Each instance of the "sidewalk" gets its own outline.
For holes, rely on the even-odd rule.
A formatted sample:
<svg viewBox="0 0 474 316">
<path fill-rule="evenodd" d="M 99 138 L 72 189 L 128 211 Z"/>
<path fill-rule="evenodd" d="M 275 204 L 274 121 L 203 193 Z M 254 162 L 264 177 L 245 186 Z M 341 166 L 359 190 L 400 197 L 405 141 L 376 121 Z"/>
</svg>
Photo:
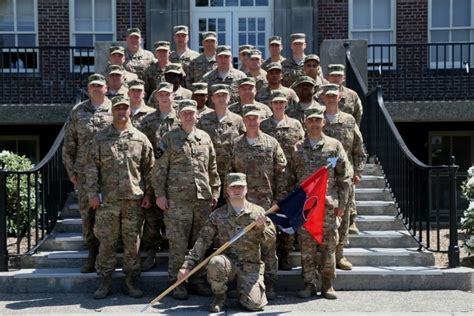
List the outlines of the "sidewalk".
<svg viewBox="0 0 474 316">
<path fill-rule="evenodd" d="M 378 316 L 407 315 L 412 314 L 418 316 L 461 316 L 474 315 L 474 293 L 458 291 L 338 291 L 339 299 L 331 301 L 317 297 L 310 300 L 302 300 L 297 298 L 294 293 L 285 292 L 279 293 L 278 298 L 270 303 L 261 314 L 266 315 L 305 315 L 352 316 L 369 315 Z M 145 305 L 155 297 L 151 294 L 141 299 L 131 299 L 120 292 L 116 292 L 105 300 L 94 300 L 91 293 L 60 294 L 56 293 L 34 294 L 0 294 L 0 315 L 63 314 L 73 315 L 98 312 L 102 315 L 138 314 Z M 192 296 L 186 301 L 177 301 L 169 297 L 165 298 L 162 303 L 149 308 L 146 314 L 203 315 L 208 315 L 207 308 L 212 298 Z M 225 313 L 220 314 L 243 314 L 247 313 L 238 304 L 236 299 L 228 299 Z"/>
</svg>

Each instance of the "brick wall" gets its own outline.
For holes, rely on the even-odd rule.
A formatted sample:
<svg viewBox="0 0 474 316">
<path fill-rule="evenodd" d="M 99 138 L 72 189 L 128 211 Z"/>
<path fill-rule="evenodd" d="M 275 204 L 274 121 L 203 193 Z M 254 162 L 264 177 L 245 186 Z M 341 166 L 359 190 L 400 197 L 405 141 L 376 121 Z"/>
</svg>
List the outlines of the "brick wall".
<svg viewBox="0 0 474 316">
<path fill-rule="evenodd" d="M 344 39 L 348 38 L 348 16 L 348 6 L 349 0 L 319 0 L 319 9 L 318 26 L 320 34 L 319 38 L 320 42 L 326 39 Z"/>
<path fill-rule="evenodd" d="M 42 0 L 38 2 L 38 26 L 39 46 L 69 46 L 69 0 Z"/>
<path fill-rule="evenodd" d="M 129 0 L 116 0 L 116 36 L 117 40 L 125 40 L 127 30 L 130 26 L 130 13 Z M 142 33 L 142 38 L 146 39 L 146 5 L 145 0 L 133 0 L 132 13 L 132 23 L 133 27 L 137 27 L 141 29 Z"/>
<path fill-rule="evenodd" d="M 426 43 L 428 40 L 427 29 L 428 31 L 428 0 L 397 0 L 396 10 L 396 15 L 397 19 L 396 24 L 396 43 Z"/>
</svg>

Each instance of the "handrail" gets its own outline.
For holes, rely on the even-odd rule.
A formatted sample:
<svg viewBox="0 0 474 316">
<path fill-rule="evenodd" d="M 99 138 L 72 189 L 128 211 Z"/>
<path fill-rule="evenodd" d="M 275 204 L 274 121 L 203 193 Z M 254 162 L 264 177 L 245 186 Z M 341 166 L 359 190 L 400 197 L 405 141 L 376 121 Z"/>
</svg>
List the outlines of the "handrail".
<svg viewBox="0 0 474 316">
<path fill-rule="evenodd" d="M 455 267 L 459 265 L 459 253 L 457 229 L 456 173 L 458 168 L 454 163 L 454 157 L 451 157 L 450 165 L 431 166 L 424 163 L 414 156 L 405 143 L 384 105 L 382 89 L 380 85 L 369 93 L 360 73 L 351 57 L 349 43 L 345 43 L 347 85 L 358 93 L 363 105 L 364 113 L 361 125 L 361 129 L 369 156 L 373 157 L 380 163 L 383 170 L 400 216 L 405 226 L 421 247 L 434 252 L 448 253 L 449 267 Z M 442 224 L 443 209 L 441 205 L 445 202 L 440 190 L 446 177 L 450 180 L 447 190 L 449 195 L 448 210 L 450 243 L 448 249 L 442 249 L 440 243 Z"/>
</svg>

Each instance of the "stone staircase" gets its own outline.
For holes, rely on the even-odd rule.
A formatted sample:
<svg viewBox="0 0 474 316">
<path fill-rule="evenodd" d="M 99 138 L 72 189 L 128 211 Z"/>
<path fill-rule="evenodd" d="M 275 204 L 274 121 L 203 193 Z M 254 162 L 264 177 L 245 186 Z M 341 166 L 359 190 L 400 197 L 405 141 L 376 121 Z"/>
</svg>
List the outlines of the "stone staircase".
<svg viewBox="0 0 474 316">
<path fill-rule="evenodd" d="M 350 243 L 345 251 L 345 255 L 354 264 L 353 271 L 338 271 L 335 287 L 339 290 L 473 290 L 473 270 L 463 267 L 452 269 L 434 267 L 434 257 L 432 253 L 418 250 L 418 245 L 406 230 L 397 216 L 397 210 L 386 184 L 381 167 L 375 164 L 367 164 L 361 183 L 356 190 L 356 197 L 358 213 L 357 224 L 361 232 L 359 235 L 350 235 Z M 81 274 L 79 269 L 86 259 L 87 253 L 83 247 L 80 221 L 77 204 L 68 203 L 64 209 L 54 231 L 40 247 L 35 255 L 18 257 L 12 260 L 10 272 L 0 273 L 0 293 L 57 292 L 92 292 L 98 287 L 98 277 L 95 273 Z M 141 286 L 148 291 L 157 293 L 168 286 L 166 269 L 167 261 L 167 252 L 157 253 L 157 267 L 151 271 L 142 273 Z M 294 291 L 303 285 L 300 267 L 300 252 L 294 252 L 291 258 L 296 267 L 291 271 L 279 271 L 278 289 Z M 123 277 L 118 268 L 114 276 L 114 282 Z M 119 264 L 122 257 L 119 253 Z"/>
</svg>

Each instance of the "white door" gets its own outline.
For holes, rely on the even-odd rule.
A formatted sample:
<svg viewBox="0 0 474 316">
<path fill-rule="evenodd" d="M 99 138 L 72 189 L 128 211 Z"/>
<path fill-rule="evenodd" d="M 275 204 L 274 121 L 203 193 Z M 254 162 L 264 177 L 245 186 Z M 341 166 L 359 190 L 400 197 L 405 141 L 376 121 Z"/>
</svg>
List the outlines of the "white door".
<svg viewBox="0 0 474 316">
<path fill-rule="evenodd" d="M 232 18 L 231 13 L 217 12 L 197 12 L 192 14 L 191 23 L 191 33 L 190 44 L 191 48 L 199 52 L 202 52 L 202 34 L 209 31 L 217 32 L 218 44 L 221 45 L 232 45 L 231 38 L 231 22 Z"/>
<path fill-rule="evenodd" d="M 264 59 L 268 57 L 267 45 L 267 41 L 270 36 L 272 36 L 272 32 L 270 32 L 272 24 L 271 21 L 271 14 L 268 12 L 238 12 L 233 14 L 233 29 L 232 27 L 233 38 L 232 47 L 234 56 L 238 56 L 238 48 L 240 45 L 249 44 L 254 46 L 261 51 Z"/>
</svg>

